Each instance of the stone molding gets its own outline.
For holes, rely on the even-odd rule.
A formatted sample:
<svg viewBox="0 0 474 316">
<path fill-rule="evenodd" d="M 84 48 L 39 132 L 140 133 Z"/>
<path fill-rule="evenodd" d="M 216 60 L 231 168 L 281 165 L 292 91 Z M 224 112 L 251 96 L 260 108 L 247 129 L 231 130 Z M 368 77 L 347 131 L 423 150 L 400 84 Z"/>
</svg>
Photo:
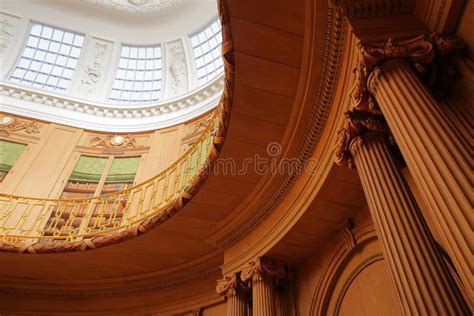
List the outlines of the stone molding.
<svg viewBox="0 0 474 316">
<path fill-rule="evenodd" d="M 0 95 L 3 96 L 2 105 L 6 111 L 11 113 L 77 127 L 101 131 L 113 131 L 120 132 L 143 131 L 167 127 L 181 123 L 191 118 L 202 114 L 216 107 L 219 102 L 219 97 L 223 92 L 226 80 L 224 73 L 209 83 L 179 98 L 165 101 L 156 104 L 125 107 L 102 103 L 93 102 L 31 88 L 4 81 L 0 81 Z"/>
</svg>

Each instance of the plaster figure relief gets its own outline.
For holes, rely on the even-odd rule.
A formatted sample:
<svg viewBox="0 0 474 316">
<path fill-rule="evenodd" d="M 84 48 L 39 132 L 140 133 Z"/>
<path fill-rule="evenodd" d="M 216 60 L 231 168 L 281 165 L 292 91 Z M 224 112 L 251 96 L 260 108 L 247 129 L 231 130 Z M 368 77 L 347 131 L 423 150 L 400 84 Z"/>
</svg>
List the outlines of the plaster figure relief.
<svg viewBox="0 0 474 316">
<path fill-rule="evenodd" d="M 186 59 L 183 47 L 181 40 L 173 42 L 167 44 L 167 50 L 169 63 L 168 66 L 168 70 L 169 80 L 166 81 L 169 83 L 169 97 L 175 96 L 183 94 L 187 92 L 187 76 Z"/>
</svg>

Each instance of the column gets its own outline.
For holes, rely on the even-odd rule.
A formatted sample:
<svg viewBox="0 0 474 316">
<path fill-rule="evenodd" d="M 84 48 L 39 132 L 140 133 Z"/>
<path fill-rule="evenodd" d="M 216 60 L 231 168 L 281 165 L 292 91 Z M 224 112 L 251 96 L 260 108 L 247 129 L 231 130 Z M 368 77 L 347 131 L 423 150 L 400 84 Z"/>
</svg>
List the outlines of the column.
<svg viewBox="0 0 474 316">
<path fill-rule="evenodd" d="M 221 280 L 219 280 L 216 289 L 217 293 L 223 295 L 227 296 L 227 316 L 248 316 L 248 306 L 246 298 L 246 294 L 247 290 L 245 286 L 240 279 L 240 273 L 236 273 L 231 277 L 227 277 Z"/>
<path fill-rule="evenodd" d="M 265 258 L 258 258 L 257 260 L 250 262 L 248 267 L 242 269 L 241 278 L 243 282 L 250 282 L 252 289 L 252 296 L 253 314 L 261 316 L 275 316 L 277 311 L 276 300 L 277 300 L 276 285 L 277 280 L 283 280 L 286 276 L 286 270 L 283 264 L 275 262 Z"/>
<path fill-rule="evenodd" d="M 473 298 L 472 280 L 473 260 L 472 250 L 474 215 L 470 201 L 472 197 L 472 182 L 471 154 L 461 143 L 454 127 L 446 117 L 439 105 L 421 81 L 408 61 L 403 59 L 393 59 L 383 63 L 372 72 L 368 81 L 369 90 L 375 98 L 386 119 L 389 126 L 419 190 L 429 209 L 442 238 L 446 251 L 450 256 L 471 298 Z"/>
<path fill-rule="evenodd" d="M 467 313 L 465 304 L 440 255 L 410 191 L 404 181 L 390 150 L 387 139 L 387 133 L 381 133 L 386 127 L 381 116 L 357 111 L 346 113 L 346 127 L 340 132 L 340 140 L 341 150 L 345 151 L 345 159 L 351 159 L 358 171 L 368 204 L 399 299 L 403 310 L 406 315 L 461 315 Z"/>
</svg>

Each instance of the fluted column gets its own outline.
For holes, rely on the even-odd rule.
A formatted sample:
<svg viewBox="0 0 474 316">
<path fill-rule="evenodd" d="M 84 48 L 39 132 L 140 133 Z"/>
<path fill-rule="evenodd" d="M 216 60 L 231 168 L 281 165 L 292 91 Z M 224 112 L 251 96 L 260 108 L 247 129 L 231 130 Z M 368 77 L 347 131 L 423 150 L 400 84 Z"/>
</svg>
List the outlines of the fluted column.
<svg viewBox="0 0 474 316">
<path fill-rule="evenodd" d="M 218 294 L 225 295 L 227 299 L 227 316 L 248 316 L 248 306 L 246 297 L 247 289 L 240 279 L 239 273 L 235 273 L 232 277 L 227 277 L 221 280 L 219 280 L 217 285 L 216 290 Z"/>
<path fill-rule="evenodd" d="M 368 204 L 398 296 L 401 302 L 402 308 L 406 315 L 461 315 L 467 313 L 465 304 L 446 267 L 436 249 L 434 242 L 415 202 L 396 165 L 391 153 L 384 135 L 380 133 L 369 133 L 354 138 L 349 146 L 367 198 Z"/>
<path fill-rule="evenodd" d="M 272 316 L 276 315 L 277 309 L 277 299 L 276 284 L 277 280 L 283 280 L 286 276 L 286 270 L 283 264 L 264 258 L 257 258 L 257 260 L 250 262 L 248 266 L 242 269 L 241 276 L 242 282 L 251 282 L 252 292 L 252 298 L 253 314 L 261 316 Z"/>
<path fill-rule="evenodd" d="M 371 73 L 368 84 L 369 90 L 375 98 L 387 121 L 420 192 L 431 212 L 445 245 L 446 251 L 450 256 L 471 298 L 473 297 L 472 281 L 473 259 L 472 250 L 474 215 L 470 201 L 472 197 L 472 179 L 471 156 L 469 152 L 464 150 L 454 128 L 444 116 L 439 104 L 431 95 L 408 62 L 402 59 L 394 59 L 385 62 Z"/>
</svg>

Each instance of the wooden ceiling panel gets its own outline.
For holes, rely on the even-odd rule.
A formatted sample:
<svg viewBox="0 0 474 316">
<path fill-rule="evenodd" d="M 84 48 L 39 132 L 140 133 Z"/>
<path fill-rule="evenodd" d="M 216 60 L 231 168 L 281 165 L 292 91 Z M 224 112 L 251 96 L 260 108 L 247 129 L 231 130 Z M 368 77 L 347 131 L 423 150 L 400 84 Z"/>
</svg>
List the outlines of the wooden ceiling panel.
<svg viewBox="0 0 474 316">
<path fill-rule="evenodd" d="M 235 51 L 262 58 L 290 66 L 295 67 L 300 67 L 302 51 L 303 40 L 301 36 L 279 30 L 237 18 L 232 18 L 231 22 L 233 35 L 235 42 Z M 245 40 L 240 39 L 245 37 Z"/>
<path fill-rule="evenodd" d="M 229 0 L 228 2 L 229 12 L 232 17 L 236 17 L 285 31 L 301 35 L 303 34 L 304 24 L 304 9 L 303 0 Z"/>
<path fill-rule="evenodd" d="M 235 85 L 235 95 L 233 107 L 233 113 L 237 113 L 243 115 L 283 125 L 287 125 L 294 99 L 286 96 L 276 94 L 237 83 Z"/>
<path fill-rule="evenodd" d="M 269 143 L 281 140 L 284 130 L 284 126 L 270 122 L 260 120 L 255 118 L 249 117 L 234 113 L 232 117 L 231 127 L 230 128 L 227 136 L 227 140 L 245 142 L 250 144 L 254 144 L 266 147 Z"/>
<path fill-rule="evenodd" d="M 235 78 L 235 83 L 242 84 L 249 86 L 282 95 L 292 97 L 295 95 L 299 76 L 299 69 L 294 67 L 289 66 L 242 53 L 237 52 L 234 54 L 236 67 Z"/>
</svg>

